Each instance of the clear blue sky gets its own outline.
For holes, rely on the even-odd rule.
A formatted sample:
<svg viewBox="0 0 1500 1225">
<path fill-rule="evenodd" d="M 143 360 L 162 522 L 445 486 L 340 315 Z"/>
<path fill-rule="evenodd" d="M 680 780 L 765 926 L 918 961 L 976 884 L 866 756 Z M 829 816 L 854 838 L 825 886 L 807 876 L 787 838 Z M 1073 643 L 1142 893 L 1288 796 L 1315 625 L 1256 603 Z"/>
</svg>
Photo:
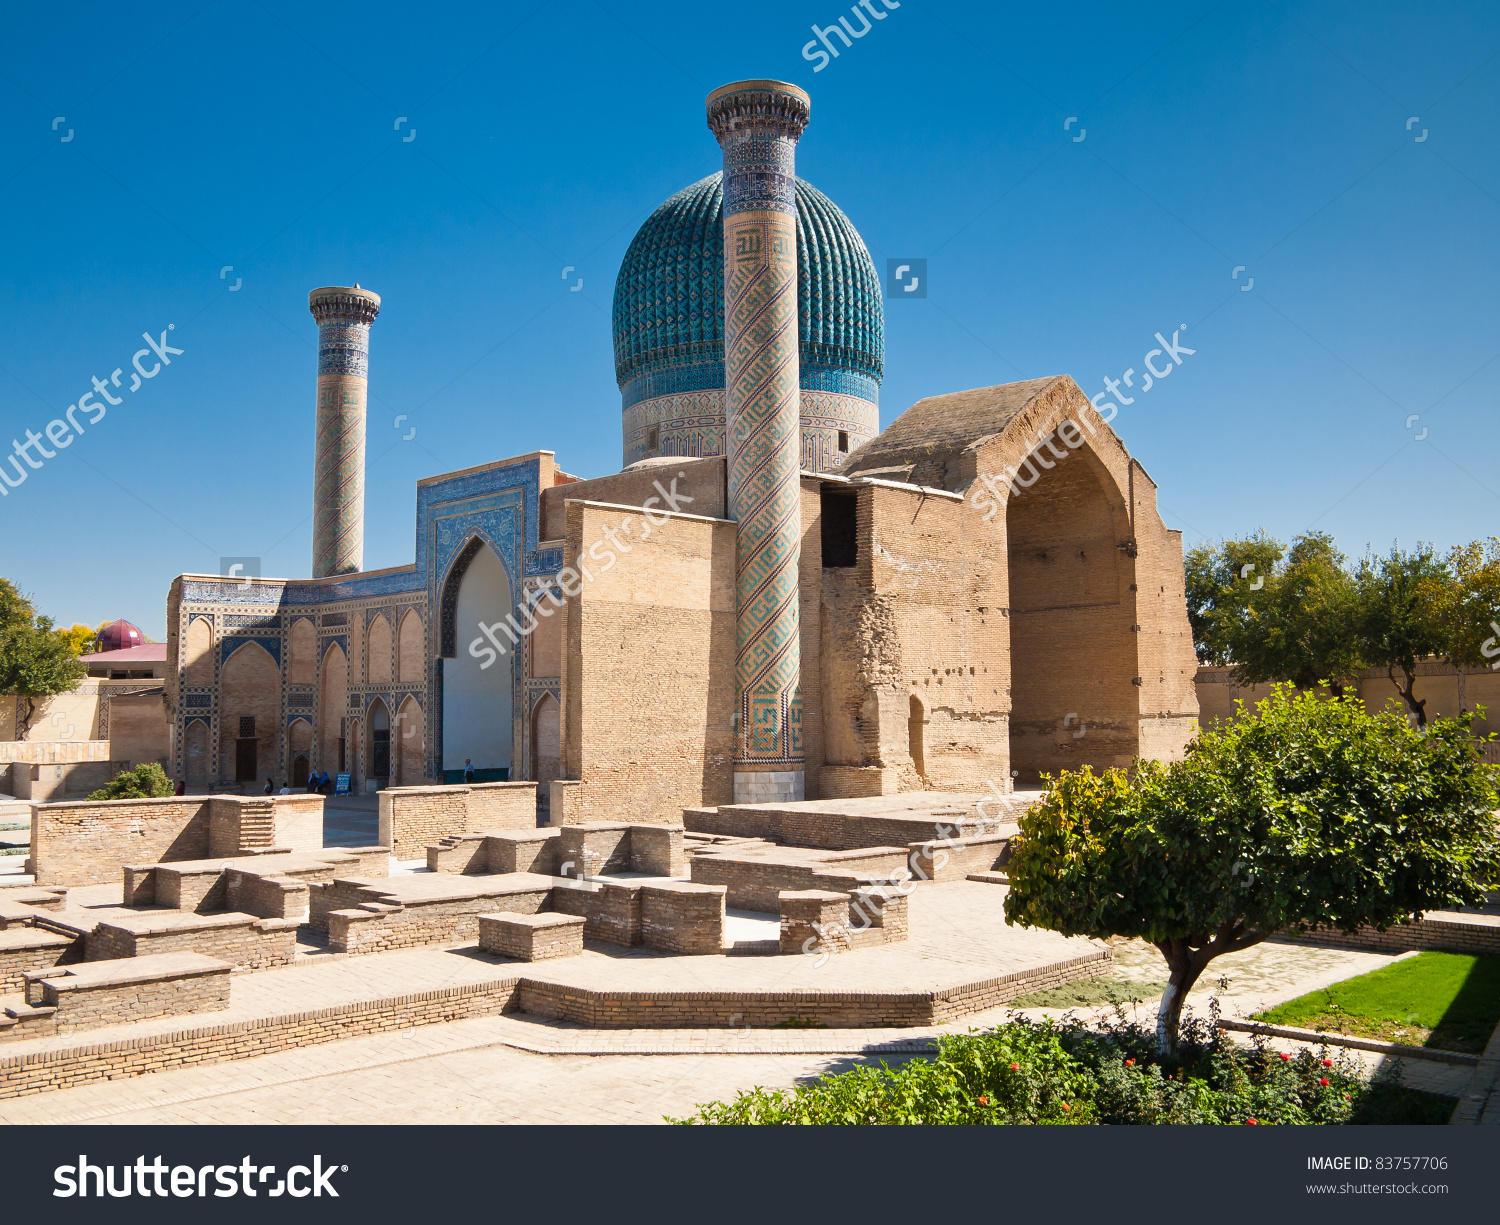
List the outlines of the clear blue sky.
<svg viewBox="0 0 1500 1225">
<path fill-rule="evenodd" d="M 883 423 L 925 395 L 1064 372 L 1100 392 L 1175 329 L 1197 353 L 1115 418 L 1115 427 L 1160 486 L 1162 515 L 1185 539 L 1326 529 L 1351 553 L 1428 540 L 1441 547 L 1500 530 L 1496 395 L 1500 374 L 1500 8 L 1492 4 L 1167 3 L 1124 6 L 903 2 L 820 72 L 801 53 L 811 30 L 851 14 L 833 0 L 735 4 L 312 5 L 232 0 L 204 5 L 11 7 L 0 61 L 0 440 L 25 439 L 110 373 L 162 330 L 185 353 L 0 501 L 0 570 L 63 623 L 125 616 L 162 638 L 167 584 L 180 571 L 218 571 L 221 556 L 260 555 L 265 575 L 309 573 L 316 329 L 305 305 L 309 288 L 357 281 L 385 299 L 372 339 L 365 566 L 410 563 L 417 478 L 545 447 L 580 476 L 618 470 L 621 438 L 608 318 L 613 279 L 631 235 L 656 204 L 719 164 L 702 105 L 708 90 L 741 77 L 778 76 L 810 90 L 813 119 L 798 152 L 799 171 L 849 213 L 883 272 L 890 256 L 928 260 L 930 297 L 888 303 Z"/>
</svg>

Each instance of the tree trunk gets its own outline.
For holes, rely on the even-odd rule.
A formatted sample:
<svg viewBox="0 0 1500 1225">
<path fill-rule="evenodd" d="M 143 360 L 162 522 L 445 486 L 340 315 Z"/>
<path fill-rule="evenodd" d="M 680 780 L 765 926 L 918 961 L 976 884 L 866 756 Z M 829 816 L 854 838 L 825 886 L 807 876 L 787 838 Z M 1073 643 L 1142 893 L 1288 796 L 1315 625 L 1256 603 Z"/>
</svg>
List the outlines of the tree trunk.
<svg viewBox="0 0 1500 1225">
<path fill-rule="evenodd" d="M 1175 939 L 1158 942 L 1157 946 L 1166 959 L 1171 972 L 1168 985 L 1159 1004 L 1156 1032 L 1158 1046 L 1163 1055 L 1175 1055 L 1179 1039 L 1181 1016 L 1188 994 L 1200 976 L 1212 954 L 1205 955 L 1206 950 L 1195 955 L 1186 940 Z"/>
<path fill-rule="evenodd" d="M 1426 724 L 1425 707 L 1427 699 L 1416 700 L 1414 695 L 1415 673 L 1403 666 L 1402 671 L 1405 682 L 1405 686 L 1396 681 L 1393 670 L 1388 667 L 1388 675 L 1400 694 L 1406 706 L 1416 717 L 1418 729 L 1424 728 Z"/>
<path fill-rule="evenodd" d="M 22 696 L 22 705 L 19 710 L 20 716 L 17 723 L 16 731 L 18 740 L 23 741 L 27 740 L 29 736 L 30 723 L 35 713 L 35 702 L 30 696 Z"/>
</svg>

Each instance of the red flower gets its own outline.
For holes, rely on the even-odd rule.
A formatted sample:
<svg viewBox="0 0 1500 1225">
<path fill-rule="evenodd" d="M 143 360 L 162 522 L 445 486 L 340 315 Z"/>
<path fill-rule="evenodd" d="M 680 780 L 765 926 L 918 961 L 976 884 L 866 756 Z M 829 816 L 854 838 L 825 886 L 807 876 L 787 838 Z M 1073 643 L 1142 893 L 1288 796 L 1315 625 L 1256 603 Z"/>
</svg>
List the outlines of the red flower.
<svg viewBox="0 0 1500 1225">
<path fill-rule="evenodd" d="M 1258 1121 L 1253 1117 L 1245 1119 L 1246 1125 L 1257 1125 Z"/>
<path fill-rule="evenodd" d="M 1345 1101 L 1350 1100 L 1350 1095 L 1348 1094 L 1344 1094 L 1343 1096 Z"/>
<path fill-rule="evenodd" d="M 1327 1067 L 1333 1067 L 1333 1061 L 1326 1058 L 1322 1060 L 1322 1066 Z"/>
<path fill-rule="evenodd" d="M 1019 1071 L 1020 1067 L 1019 1063 L 1012 1063 L 1011 1068 L 1012 1071 Z"/>
<path fill-rule="evenodd" d="M 1291 1058 L 1290 1054 L 1284 1052 L 1280 1053 L 1280 1057 L 1283 1062 L 1289 1061 Z"/>
<path fill-rule="evenodd" d="M 1136 1061 L 1132 1058 L 1128 1058 L 1125 1062 L 1125 1066 L 1133 1066 Z"/>
<path fill-rule="evenodd" d="M 1320 1078 L 1319 1084 L 1323 1086 L 1328 1086 L 1330 1082 L 1329 1082 L 1328 1078 Z"/>
<path fill-rule="evenodd" d="M 1062 1103 L 1061 1108 L 1065 1111 L 1070 1111 L 1070 1106 L 1066 1103 Z"/>
<path fill-rule="evenodd" d="M 977 1099 L 980 1105 L 988 1105 L 989 1103 L 987 1096 L 981 1096 Z"/>
</svg>

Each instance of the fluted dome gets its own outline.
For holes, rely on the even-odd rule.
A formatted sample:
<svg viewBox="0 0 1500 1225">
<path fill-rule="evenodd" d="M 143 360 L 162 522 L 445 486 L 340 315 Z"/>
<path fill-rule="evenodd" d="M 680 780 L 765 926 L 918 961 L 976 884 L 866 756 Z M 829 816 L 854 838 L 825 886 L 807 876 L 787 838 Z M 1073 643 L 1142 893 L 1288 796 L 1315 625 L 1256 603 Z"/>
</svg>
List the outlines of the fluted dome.
<svg viewBox="0 0 1500 1225">
<path fill-rule="evenodd" d="M 613 301 L 613 334 L 617 379 L 622 389 L 640 374 L 707 363 L 723 364 L 724 275 L 721 174 L 716 173 L 674 195 L 654 212 L 633 239 L 618 274 Z M 824 194 L 799 177 L 796 183 L 800 355 L 803 365 L 850 371 L 878 383 L 883 374 L 883 324 L 880 281 L 865 244 L 845 214 Z"/>
</svg>

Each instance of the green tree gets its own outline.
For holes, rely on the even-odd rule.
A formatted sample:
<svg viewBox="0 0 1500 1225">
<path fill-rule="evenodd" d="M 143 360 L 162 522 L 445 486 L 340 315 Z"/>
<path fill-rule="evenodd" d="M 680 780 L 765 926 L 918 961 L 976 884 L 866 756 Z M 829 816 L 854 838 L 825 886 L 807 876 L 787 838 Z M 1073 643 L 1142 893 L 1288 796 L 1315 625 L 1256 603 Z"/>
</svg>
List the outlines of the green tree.
<svg viewBox="0 0 1500 1225">
<path fill-rule="evenodd" d="M 75 655 L 79 656 L 93 652 L 97 631 L 84 624 L 74 623 L 70 628 L 58 631 L 68 642 Z"/>
<path fill-rule="evenodd" d="M 31 601 L 21 595 L 10 581 L 0 579 L 0 693 L 17 695 L 25 699 L 15 734 L 22 740 L 27 738 L 36 707 L 36 700 L 68 691 L 86 672 L 66 635 L 54 629 L 50 618 L 36 615 Z"/>
<path fill-rule="evenodd" d="M 1368 556 L 1361 561 L 1356 578 L 1358 653 L 1365 666 L 1384 670 L 1420 728 L 1426 726 L 1426 698 L 1418 700 L 1414 694 L 1417 664 L 1428 657 L 1449 655 L 1449 635 L 1445 630 L 1443 610 L 1453 604 L 1454 577 L 1429 545 L 1420 545 L 1408 554 L 1394 545 L 1386 557 Z"/>
<path fill-rule="evenodd" d="M 149 762 L 121 772 L 103 788 L 91 793 L 88 798 L 92 800 L 107 800 L 137 798 L 159 798 L 173 795 L 175 787 L 158 762 Z"/>
<path fill-rule="evenodd" d="M 1447 661 L 1458 667 L 1494 668 L 1500 658 L 1500 583 L 1500 537 L 1453 547 L 1444 562 L 1451 581 L 1429 581 L 1421 595 L 1439 624 L 1445 640 L 1444 650 Z"/>
<path fill-rule="evenodd" d="M 1395 709 L 1372 714 L 1353 696 L 1327 700 L 1280 685 L 1253 712 L 1197 738 L 1181 763 L 1138 762 L 1133 778 L 1122 770 L 1066 772 L 1050 783 L 1045 799 L 1022 817 L 1008 864 L 1007 922 L 1093 937 L 1134 936 L 1156 944 L 1171 974 L 1158 1014 L 1158 1039 L 1165 1052 L 1175 1049 L 1185 997 L 1214 958 L 1252 946 L 1283 930 L 1386 928 L 1431 910 L 1483 905 L 1489 884 L 1500 878 L 1495 772 L 1482 764 L 1469 712 L 1417 732 Z"/>
<path fill-rule="evenodd" d="M 1263 580 L 1274 574 L 1285 553 L 1284 545 L 1262 533 L 1242 541 L 1224 540 L 1219 545 L 1203 544 L 1191 549 L 1185 557 L 1185 576 L 1188 613 L 1199 663 L 1216 666 L 1236 663 L 1236 650 L 1242 648 L 1266 603 Z"/>
</svg>

